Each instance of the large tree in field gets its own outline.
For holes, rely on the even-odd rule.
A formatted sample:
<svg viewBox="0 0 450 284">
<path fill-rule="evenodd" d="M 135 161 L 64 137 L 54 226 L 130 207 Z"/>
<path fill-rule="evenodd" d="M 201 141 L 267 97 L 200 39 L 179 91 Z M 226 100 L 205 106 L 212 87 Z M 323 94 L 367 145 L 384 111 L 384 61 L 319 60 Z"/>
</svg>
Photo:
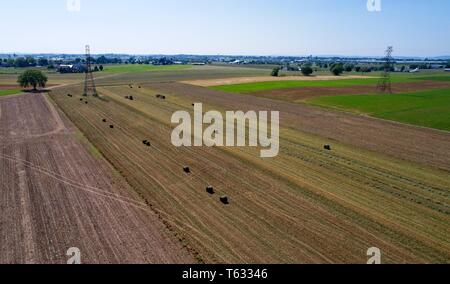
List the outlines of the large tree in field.
<svg viewBox="0 0 450 284">
<path fill-rule="evenodd" d="M 34 91 L 36 91 L 38 86 L 44 88 L 46 85 L 48 79 L 41 71 L 37 70 L 28 70 L 18 76 L 18 83 L 24 88 L 28 88 L 26 87 L 32 86 Z"/>
</svg>

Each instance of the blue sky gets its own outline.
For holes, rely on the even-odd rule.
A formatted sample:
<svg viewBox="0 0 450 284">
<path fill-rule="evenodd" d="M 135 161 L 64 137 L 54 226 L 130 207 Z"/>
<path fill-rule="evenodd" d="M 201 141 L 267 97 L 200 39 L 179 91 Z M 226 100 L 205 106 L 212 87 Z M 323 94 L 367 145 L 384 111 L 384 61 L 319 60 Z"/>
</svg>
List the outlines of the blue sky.
<svg viewBox="0 0 450 284">
<path fill-rule="evenodd" d="M 66 8 L 67 0 L 16 0 L 2 1 L 0 23 L 1 40 L 0 53 L 11 52 L 38 53 L 82 53 L 84 45 L 89 43 L 93 53 L 168 54 L 233 54 L 256 55 L 381 55 L 388 44 L 395 46 L 395 55 L 416 56 L 450 55 L 450 16 L 450 0 L 381 0 L 382 12 L 368 12 L 366 0 L 154 0 L 81 0 L 81 12 L 69 12 Z"/>
</svg>

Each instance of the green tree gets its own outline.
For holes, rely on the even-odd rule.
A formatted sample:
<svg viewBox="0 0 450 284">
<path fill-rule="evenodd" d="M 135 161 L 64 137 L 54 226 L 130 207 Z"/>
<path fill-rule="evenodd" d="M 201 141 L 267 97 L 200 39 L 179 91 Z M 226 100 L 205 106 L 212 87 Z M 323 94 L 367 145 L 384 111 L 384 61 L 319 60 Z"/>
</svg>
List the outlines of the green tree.
<svg viewBox="0 0 450 284">
<path fill-rule="evenodd" d="M 16 58 L 14 62 L 14 66 L 18 68 L 20 68 L 27 67 L 28 65 L 28 64 L 27 60 L 23 57 L 18 57 L 20 58 Z"/>
<path fill-rule="evenodd" d="M 103 55 L 96 59 L 97 64 L 106 64 L 108 63 L 108 59 Z"/>
<path fill-rule="evenodd" d="M 88 58 L 91 63 L 91 64 L 95 64 L 96 63 L 96 59 L 91 56 Z"/>
<path fill-rule="evenodd" d="M 102 65 L 99 66 L 100 71 L 103 71 L 104 70 L 104 66 Z"/>
<path fill-rule="evenodd" d="M 340 75 L 344 72 L 344 68 L 342 63 L 333 63 L 330 67 L 330 69 L 331 73 L 335 75 L 335 76 L 339 76 Z"/>
<path fill-rule="evenodd" d="M 41 71 L 37 70 L 28 70 L 18 76 L 18 82 L 22 87 L 26 88 L 30 86 L 32 86 L 34 91 L 36 91 L 38 86 L 44 88 L 46 85 L 48 79 Z"/>
<path fill-rule="evenodd" d="M 345 64 L 344 67 L 345 72 L 352 72 L 354 68 L 354 65 L 352 64 Z"/>
<path fill-rule="evenodd" d="M 279 76 L 280 68 L 281 67 L 277 67 L 273 69 L 271 75 L 272 76 L 277 77 Z"/>
<path fill-rule="evenodd" d="M 29 57 L 26 58 L 27 65 L 30 66 L 36 66 L 36 62 L 35 58 L 29 56 Z"/>
<path fill-rule="evenodd" d="M 361 72 L 366 73 L 372 72 L 372 68 L 369 66 L 364 66 L 361 68 Z"/>
<path fill-rule="evenodd" d="M 41 66 L 48 66 L 49 64 L 49 63 L 48 59 L 44 58 L 39 58 L 38 61 L 38 65 Z"/>
<path fill-rule="evenodd" d="M 309 65 L 304 65 L 306 66 L 302 66 L 301 71 L 301 72 L 304 76 L 308 76 L 312 74 L 313 72 L 313 70 L 311 66 Z"/>
</svg>

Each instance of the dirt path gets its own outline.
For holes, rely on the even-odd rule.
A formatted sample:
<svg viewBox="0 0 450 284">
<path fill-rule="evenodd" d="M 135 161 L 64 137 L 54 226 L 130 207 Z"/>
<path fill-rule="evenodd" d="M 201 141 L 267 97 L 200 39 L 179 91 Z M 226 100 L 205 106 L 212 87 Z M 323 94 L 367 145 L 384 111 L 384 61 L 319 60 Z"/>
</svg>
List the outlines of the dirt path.
<svg viewBox="0 0 450 284">
<path fill-rule="evenodd" d="M 71 247 L 77 247 L 81 250 L 83 263 L 195 263 L 194 259 L 172 235 L 158 217 L 115 171 L 77 131 L 75 127 L 41 94 L 0 98 L 0 108 L 2 112 L 0 119 L 0 239 L 0 263 L 67 263 L 66 251 Z"/>
</svg>

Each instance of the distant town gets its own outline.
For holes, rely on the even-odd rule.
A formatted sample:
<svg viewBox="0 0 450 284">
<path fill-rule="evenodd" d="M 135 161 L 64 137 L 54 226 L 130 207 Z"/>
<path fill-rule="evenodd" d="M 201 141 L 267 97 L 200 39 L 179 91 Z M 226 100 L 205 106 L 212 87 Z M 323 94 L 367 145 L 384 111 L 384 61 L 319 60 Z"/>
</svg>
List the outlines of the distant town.
<svg viewBox="0 0 450 284">
<path fill-rule="evenodd" d="M 94 65 L 93 71 L 102 71 L 103 65 L 112 64 L 135 64 L 158 65 L 181 65 L 185 64 L 196 65 L 224 64 L 235 65 L 248 65 L 252 66 L 259 65 L 268 67 L 279 66 L 281 70 L 294 71 L 299 71 L 304 63 L 319 69 L 327 68 L 332 64 L 338 62 L 345 64 L 347 70 L 359 72 L 369 72 L 383 70 L 384 57 L 359 57 L 337 56 L 243 56 L 221 55 L 139 55 L 117 54 L 100 54 L 92 56 L 91 60 Z M 40 67 L 45 67 L 61 73 L 81 73 L 85 72 L 85 56 L 80 54 L 0 54 L 0 67 L 7 68 Z M 394 57 L 394 68 L 393 72 L 410 72 L 415 70 L 440 69 L 446 69 L 450 68 L 450 56 L 441 56 L 437 57 L 424 58 L 414 57 Z"/>
</svg>

